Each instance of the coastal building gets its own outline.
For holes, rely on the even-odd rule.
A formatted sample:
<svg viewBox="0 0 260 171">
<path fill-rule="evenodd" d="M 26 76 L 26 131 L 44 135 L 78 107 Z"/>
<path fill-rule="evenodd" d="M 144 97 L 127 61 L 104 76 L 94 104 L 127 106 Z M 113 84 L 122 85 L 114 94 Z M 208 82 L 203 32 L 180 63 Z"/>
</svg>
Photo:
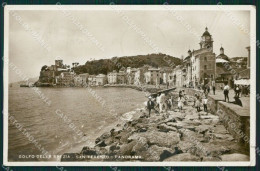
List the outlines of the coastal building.
<svg viewBox="0 0 260 171">
<path fill-rule="evenodd" d="M 113 72 L 110 72 L 107 74 L 108 84 L 117 84 L 117 74 L 116 70 L 113 70 Z"/>
<path fill-rule="evenodd" d="M 169 82 L 170 78 L 170 74 L 173 70 L 172 69 L 168 67 L 165 67 L 161 69 L 162 81 L 163 84 L 167 84 Z"/>
<path fill-rule="evenodd" d="M 107 82 L 107 76 L 103 74 L 98 74 L 96 77 L 96 85 L 98 86 L 102 86 L 106 84 Z"/>
<path fill-rule="evenodd" d="M 119 71 L 119 73 L 117 73 L 117 78 L 116 83 L 119 84 L 126 84 L 126 73 L 123 71 Z"/>
<path fill-rule="evenodd" d="M 235 82 L 234 80 L 234 84 L 246 86 L 250 86 L 250 47 L 246 47 L 246 48 L 248 51 L 247 68 L 239 72 L 237 72 L 237 76 Z"/>
<path fill-rule="evenodd" d="M 183 63 L 183 84 L 185 85 L 182 85 L 186 87 L 190 87 L 194 86 L 192 84 L 192 70 L 191 61 L 192 53 L 190 49 L 188 51 L 188 56 L 184 58 Z"/>
<path fill-rule="evenodd" d="M 70 70 L 68 66 L 63 65 L 63 61 L 61 60 L 55 60 L 55 65 L 51 65 L 51 66 L 44 65 L 41 69 L 39 79 L 37 82 L 37 84 L 47 83 L 50 84 L 56 84 L 60 82 L 57 82 L 59 77 L 62 72 L 69 72 Z"/>
<path fill-rule="evenodd" d="M 64 67 L 63 66 L 63 60 L 55 60 L 55 66 L 59 67 L 60 68 Z"/>
<path fill-rule="evenodd" d="M 82 74 L 81 74 L 74 76 L 74 85 L 77 86 L 85 86 L 87 84 L 89 75 L 88 73 L 84 73 Z"/>
<path fill-rule="evenodd" d="M 149 84 L 155 85 L 159 85 L 162 78 L 161 77 L 161 72 L 159 68 L 149 68 L 146 74 L 145 73 L 146 77 L 146 82 Z M 147 79 L 148 77 L 148 81 Z"/>
<path fill-rule="evenodd" d="M 148 72 L 148 71 L 144 73 L 144 83 L 146 84 L 150 84 L 151 78 L 151 72 Z"/>
<path fill-rule="evenodd" d="M 208 29 L 206 26 L 205 31 L 201 37 L 200 45 L 200 49 L 196 50 L 192 52 L 191 62 L 191 66 L 192 72 L 191 70 L 192 76 L 192 81 L 194 86 L 198 86 L 201 84 L 205 84 L 210 83 L 211 85 L 211 81 L 215 79 L 216 57 L 215 53 L 213 53 L 213 40 L 211 35 L 208 31 Z"/>
<path fill-rule="evenodd" d="M 182 65 L 178 65 L 178 67 L 177 65 L 171 74 L 173 78 L 172 82 L 172 86 L 179 87 L 183 87 L 184 85 L 183 71 L 183 67 Z"/>
<path fill-rule="evenodd" d="M 81 78 L 77 75 L 75 75 L 74 78 L 74 86 L 78 87 L 83 85 Z"/>
<path fill-rule="evenodd" d="M 89 75 L 88 78 L 88 85 L 93 86 L 97 85 L 96 84 L 96 75 Z"/>
<path fill-rule="evenodd" d="M 137 85 L 141 85 L 145 83 L 146 83 L 145 78 L 145 74 L 148 70 L 150 66 L 146 65 L 144 65 L 144 66 L 137 69 L 136 69 L 134 77 L 134 84 Z"/>
<path fill-rule="evenodd" d="M 74 83 L 74 73 L 68 72 L 62 72 L 60 76 L 60 84 L 64 86 L 72 86 Z"/>
</svg>

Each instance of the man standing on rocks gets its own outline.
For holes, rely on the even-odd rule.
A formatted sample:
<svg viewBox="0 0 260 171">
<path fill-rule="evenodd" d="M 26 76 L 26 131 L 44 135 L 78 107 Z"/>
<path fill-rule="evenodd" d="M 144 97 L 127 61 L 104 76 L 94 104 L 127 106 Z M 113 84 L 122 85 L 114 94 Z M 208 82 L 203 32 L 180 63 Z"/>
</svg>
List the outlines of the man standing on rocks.
<svg viewBox="0 0 260 171">
<path fill-rule="evenodd" d="M 225 101 L 226 103 L 226 99 L 227 99 L 229 103 L 229 95 L 228 97 L 229 91 L 229 87 L 227 83 L 226 83 L 224 87 L 224 92 L 223 90 Z"/>
<path fill-rule="evenodd" d="M 149 112 L 149 118 L 150 116 L 151 110 L 154 109 L 155 111 L 154 106 L 154 102 L 150 99 L 152 99 L 150 95 L 148 102 L 147 103 L 147 108 Z"/>
</svg>

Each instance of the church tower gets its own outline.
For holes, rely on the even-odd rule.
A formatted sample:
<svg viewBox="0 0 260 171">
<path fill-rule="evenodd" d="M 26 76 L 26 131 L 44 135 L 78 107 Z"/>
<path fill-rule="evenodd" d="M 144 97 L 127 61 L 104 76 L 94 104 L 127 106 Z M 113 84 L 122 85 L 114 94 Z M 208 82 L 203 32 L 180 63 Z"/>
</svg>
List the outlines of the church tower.
<svg viewBox="0 0 260 171">
<path fill-rule="evenodd" d="M 224 53 L 224 49 L 221 45 L 220 52 L 220 54 L 223 55 Z"/>
<path fill-rule="evenodd" d="M 201 37 L 201 40 L 199 44 L 200 44 L 200 49 L 205 48 L 209 49 L 211 53 L 212 51 L 213 53 L 213 40 L 211 35 L 208 31 L 208 29 L 206 26 L 205 31 Z"/>
</svg>

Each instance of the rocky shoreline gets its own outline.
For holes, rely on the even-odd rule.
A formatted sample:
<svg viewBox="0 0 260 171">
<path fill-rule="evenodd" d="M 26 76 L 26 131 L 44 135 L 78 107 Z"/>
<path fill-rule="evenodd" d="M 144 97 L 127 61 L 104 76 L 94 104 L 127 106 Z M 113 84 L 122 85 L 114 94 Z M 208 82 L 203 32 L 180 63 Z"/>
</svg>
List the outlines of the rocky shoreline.
<svg viewBox="0 0 260 171">
<path fill-rule="evenodd" d="M 160 114 L 152 113 L 151 117 L 147 117 L 147 111 L 140 111 L 137 118 L 119 124 L 109 131 L 103 134 L 95 140 L 95 147 L 84 146 L 80 153 L 65 153 L 62 157 L 61 161 L 145 161 L 199 161 L 249 161 L 249 155 L 247 150 L 238 142 L 228 132 L 219 119 L 219 116 L 204 112 L 205 111 L 196 112 L 196 109 L 192 107 L 193 101 L 188 99 L 184 111 L 180 112 L 176 107 L 169 111 Z"/>
</svg>

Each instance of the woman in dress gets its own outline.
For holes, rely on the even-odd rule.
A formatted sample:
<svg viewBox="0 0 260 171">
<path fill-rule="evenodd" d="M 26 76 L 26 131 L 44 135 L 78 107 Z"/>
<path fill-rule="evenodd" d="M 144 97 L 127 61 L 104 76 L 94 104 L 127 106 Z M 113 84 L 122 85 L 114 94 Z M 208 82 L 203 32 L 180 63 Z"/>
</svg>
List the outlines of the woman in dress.
<svg viewBox="0 0 260 171">
<path fill-rule="evenodd" d="M 197 112 L 200 112 L 200 108 L 201 104 L 199 95 L 197 95 L 196 99 L 195 106 L 197 110 Z"/>
<path fill-rule="evenodd" d="M 178 106 L 180 113 L 182 111 L 184 104 L 184 97 L 183 96 L 179 96 L 178 99 Z"/>
</svg>

